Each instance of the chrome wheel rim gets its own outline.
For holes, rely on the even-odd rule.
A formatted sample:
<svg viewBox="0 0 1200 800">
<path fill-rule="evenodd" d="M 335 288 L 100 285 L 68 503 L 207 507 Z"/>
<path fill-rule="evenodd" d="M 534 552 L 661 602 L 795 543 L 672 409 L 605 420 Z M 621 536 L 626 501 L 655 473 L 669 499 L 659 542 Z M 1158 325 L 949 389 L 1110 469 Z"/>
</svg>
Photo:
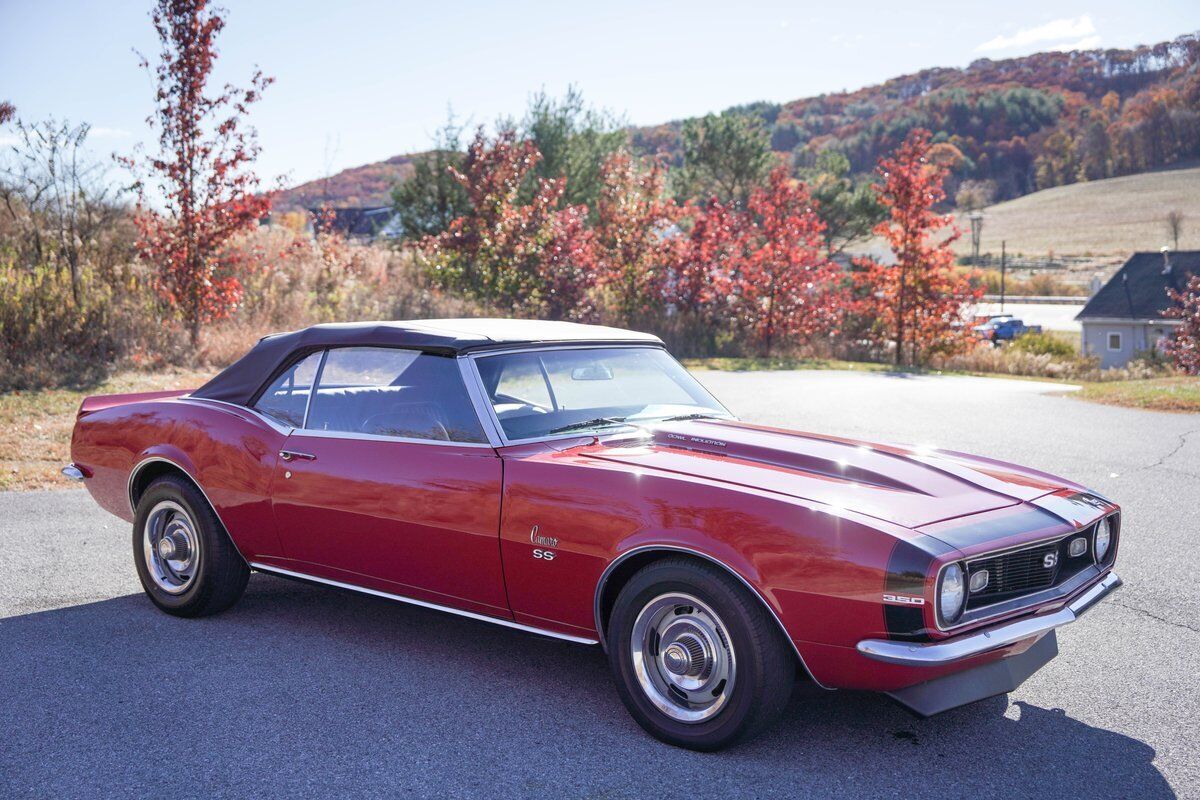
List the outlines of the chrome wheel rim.
<svg viewBox="0 0 1200 800">
<path fill-rule="evenodd" d="M 725 706 L 734 687 L 736 672 L 735 654 L 724 624 L 710 607 L 692 595 L 672 592 L 652 599 L 639 613 L 632 630 L 631 648 L 634 671 L 642 691 L 659 710 L 677 722 L 700 723 L 714 716 Z"/>
<path fill-rule="evenodd" d="M 194 582 L 201 558 L 201 546 L 196 527 L 189 514 L 178 502 L 165 500 L 156 504 L 147 516 L 143 531 L 143 551 L 145 564 L 150 577 L 158 588 L 170 594 L 180 594 L 186 591 Z"/>
</svg>

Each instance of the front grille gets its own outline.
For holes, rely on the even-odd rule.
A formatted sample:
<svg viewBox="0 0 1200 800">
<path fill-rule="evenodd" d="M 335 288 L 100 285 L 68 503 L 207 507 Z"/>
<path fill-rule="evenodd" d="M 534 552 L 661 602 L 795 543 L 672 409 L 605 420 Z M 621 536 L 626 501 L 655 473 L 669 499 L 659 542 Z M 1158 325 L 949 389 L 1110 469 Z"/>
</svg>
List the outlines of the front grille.
<svg viewBox="0 0 1200 800">
<path fill-rule="evenodd" d="M 988 584 L 983 590 L 971 593 L 972 599 L 979 605 L 1009 596 L 1033 592 L 1052 586 L 1056 579 L 1061 561 L 1059 556 L 1060 542 L 1056 541 L 1041 545 L 968 562 L 968 574 L 973 574 L 986 570 L 989 574 Z M 1050 566 L 1045 565 L 1050 555 Z"/>
</svg>

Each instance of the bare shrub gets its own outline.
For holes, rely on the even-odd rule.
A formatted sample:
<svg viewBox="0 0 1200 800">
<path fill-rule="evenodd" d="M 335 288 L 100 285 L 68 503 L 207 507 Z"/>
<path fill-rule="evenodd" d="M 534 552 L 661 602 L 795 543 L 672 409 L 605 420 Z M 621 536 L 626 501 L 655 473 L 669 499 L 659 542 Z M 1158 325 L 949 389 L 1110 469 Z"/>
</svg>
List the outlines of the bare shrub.
<svg viewBox="0 0 1200 800">
<path fill-rule="evenodd" d="M 933 366 L 938 369 L 1001 374 L 1088 382 L 1138 379 L 1169 375 L 1172 371 L 1160 362 L 1149 359 L 1138 359 L 1121 368 L 1100 369 L 1098 357 L 1066 356 L 1048 352 L 1033 352 L 1012 346 L 997 348 L 984 345 L 965 353 L 936 361 Z"/>
</svg>

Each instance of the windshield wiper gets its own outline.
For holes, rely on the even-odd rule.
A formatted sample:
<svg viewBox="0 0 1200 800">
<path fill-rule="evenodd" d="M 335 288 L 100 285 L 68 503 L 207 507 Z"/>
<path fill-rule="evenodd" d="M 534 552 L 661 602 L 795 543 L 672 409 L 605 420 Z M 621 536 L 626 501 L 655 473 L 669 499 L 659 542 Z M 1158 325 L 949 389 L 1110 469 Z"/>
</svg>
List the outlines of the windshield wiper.
<svg viewBox="0 0 1200 800">
<path fill-rule="evenodd" d="M 626 424 L 624 417 L 598 417 L 558 427 L 550 430 L 548 434 L 562 433 L 587 428 L 605 425 L 609 426 Z"/>
<path fill-rule="evenodd" d="M 712 419 L 718 418 L 717 414 L 709 412 L 710 413 L 693 413 L 668 417 L 662 419 L 663 422 L 680 421 L 684 421 L 711 418 Z"/>
</svg>

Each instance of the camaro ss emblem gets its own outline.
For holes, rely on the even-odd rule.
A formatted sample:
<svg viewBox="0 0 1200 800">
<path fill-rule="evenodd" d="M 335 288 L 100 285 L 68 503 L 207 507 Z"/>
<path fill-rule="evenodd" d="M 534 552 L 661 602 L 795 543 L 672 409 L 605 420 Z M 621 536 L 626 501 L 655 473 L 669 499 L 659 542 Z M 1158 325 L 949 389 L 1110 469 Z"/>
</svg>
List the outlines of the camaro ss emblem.
<svg viewBox="0 0 1200 800">
<path fill-rule="evenodd" d="M 905 595 L 901 595 L 885 593 L 883 597 L 884 602 L 906 605 L 924 605 L 925 601 L 923 597 Z"/>
<path fill-rule="evenodd" d="M 552 537 L 539 535 L 539 525 L 534 525 L 531 530 L 530 537 L 531 544 L 540 545 L 547 547 L 557 547 L 559 543 L 559 539 Z"/>
<path fill-rule="evenodd" d="M 1045 555 L 1043 559 L 1043 565 L 1045 569 L 1052 569 L 1057 565 L 1058 559 L 1058 552 L 1050 552 Z"/>
</svg>

